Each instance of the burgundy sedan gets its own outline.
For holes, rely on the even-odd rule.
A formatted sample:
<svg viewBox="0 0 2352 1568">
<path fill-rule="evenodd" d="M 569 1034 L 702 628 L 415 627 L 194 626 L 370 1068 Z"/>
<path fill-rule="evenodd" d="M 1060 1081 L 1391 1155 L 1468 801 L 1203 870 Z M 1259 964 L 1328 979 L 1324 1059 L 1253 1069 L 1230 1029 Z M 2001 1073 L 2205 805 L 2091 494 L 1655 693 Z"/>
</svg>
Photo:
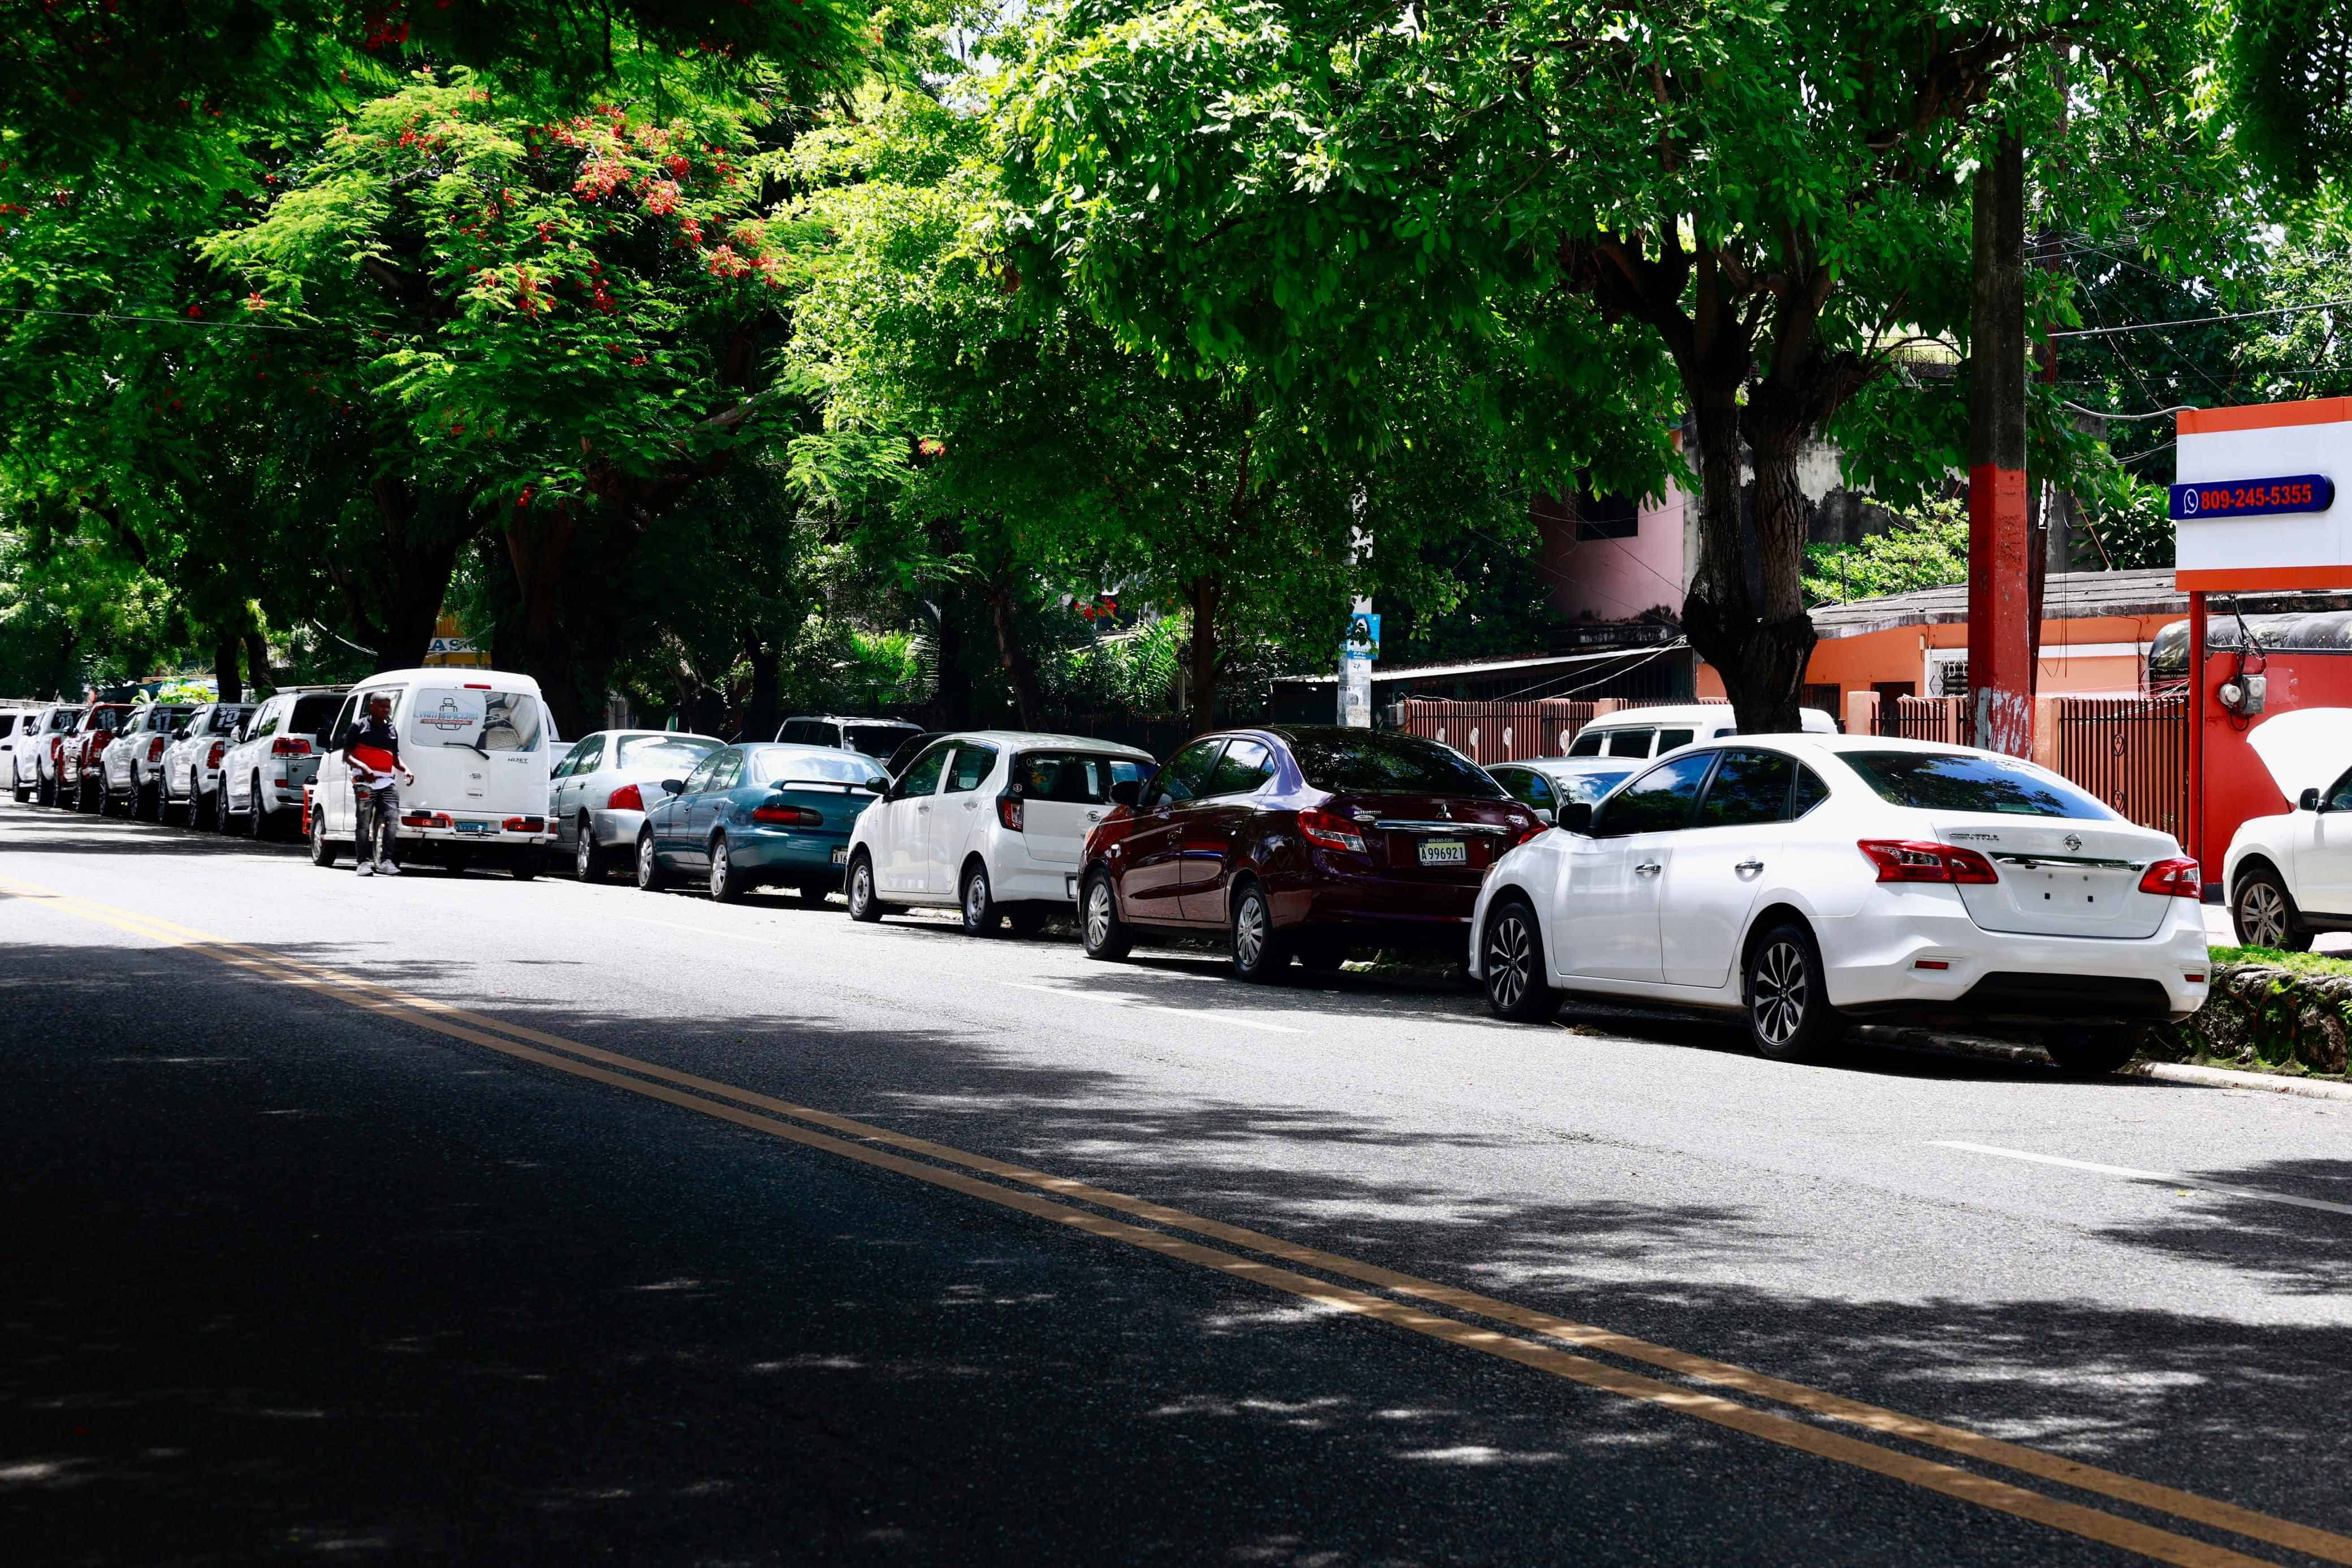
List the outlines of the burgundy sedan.
<svg viewBox="0 0 2352 1568">
<path fill-rule="evenodd" d="M 1465 954 L 1471 915 L 1486 870 L 1507 851 L 1546 828 L 1484 771 L 1452 748 L 1412 736 L 1340 727 L 1302 726 L 1222 732 L 1197 738 L 1177 752 L 1148 785 L 1114 785 L 1115 808 L 1089 834 L 1079 891 L 1082 936 L 1090 957 L 1121 958 L 1145 931 L 1226 931 L 1235 973 L 1249 980 L 1271 979 L 1295 956 L 1311 969 L 1335 969 L 1354 947 L 1424 947 Z"/>
</svg>

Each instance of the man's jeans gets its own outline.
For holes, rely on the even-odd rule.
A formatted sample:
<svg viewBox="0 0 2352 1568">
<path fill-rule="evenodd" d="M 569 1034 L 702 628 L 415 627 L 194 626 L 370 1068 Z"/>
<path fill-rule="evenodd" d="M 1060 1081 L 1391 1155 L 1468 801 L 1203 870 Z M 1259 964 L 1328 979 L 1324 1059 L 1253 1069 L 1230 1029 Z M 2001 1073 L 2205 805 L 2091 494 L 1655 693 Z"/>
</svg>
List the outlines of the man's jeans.
<svg viewBox="0 0 2352 1568">
<path fill-rule="evenodd" d="M 361 862 L 389 862 L 395 844 L 400 808 L 396 786 L 388 784 L 372 789 L 355 787 L 355 847 Z"/>
</svg>

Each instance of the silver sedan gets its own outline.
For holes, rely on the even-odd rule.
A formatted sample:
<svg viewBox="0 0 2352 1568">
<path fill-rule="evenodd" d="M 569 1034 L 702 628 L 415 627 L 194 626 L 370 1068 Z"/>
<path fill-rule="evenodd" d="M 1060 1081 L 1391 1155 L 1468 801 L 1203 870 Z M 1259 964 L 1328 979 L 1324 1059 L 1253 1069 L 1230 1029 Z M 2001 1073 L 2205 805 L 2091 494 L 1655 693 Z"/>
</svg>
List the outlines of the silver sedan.
<svg viewBox="0 0 2352 1568">
<path fill-rule="evenodd" d="M 682 779 L 722 741 L 711 737 L 674 731 L 612 730 L 593 733 L 580 739 L 557 764 L 550 779 L 550 817 L 559 842 L 572 850 L 575 872 L 583 881 L 600 881 L 618 856 L 631 854 L 644 820 L 647 795 L 657 798 L 664 779 Z"/>
</svg>

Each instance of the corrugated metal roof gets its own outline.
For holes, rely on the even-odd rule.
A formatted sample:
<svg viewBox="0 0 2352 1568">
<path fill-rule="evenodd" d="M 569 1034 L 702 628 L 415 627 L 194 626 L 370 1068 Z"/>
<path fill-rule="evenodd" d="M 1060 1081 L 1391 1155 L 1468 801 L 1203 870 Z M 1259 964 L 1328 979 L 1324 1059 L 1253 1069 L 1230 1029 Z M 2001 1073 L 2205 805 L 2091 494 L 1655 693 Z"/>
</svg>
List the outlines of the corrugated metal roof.
<svg viewBox="0 0 2352 1568">
<path fill-rule="evenodd" d="M 2186 612 L 2187 594 L 2173 586 L 2173 568 L 2052 574 L 2045 585 L 2044 619 L 2066 619 Z M 1811 615 L 1818 634 L 1824 640 L 1858 635 L 1902 626 L 1966 622 L 1968 616 L 1968 584 L 1958 583 L 1813 609 Z"/>
</svg>

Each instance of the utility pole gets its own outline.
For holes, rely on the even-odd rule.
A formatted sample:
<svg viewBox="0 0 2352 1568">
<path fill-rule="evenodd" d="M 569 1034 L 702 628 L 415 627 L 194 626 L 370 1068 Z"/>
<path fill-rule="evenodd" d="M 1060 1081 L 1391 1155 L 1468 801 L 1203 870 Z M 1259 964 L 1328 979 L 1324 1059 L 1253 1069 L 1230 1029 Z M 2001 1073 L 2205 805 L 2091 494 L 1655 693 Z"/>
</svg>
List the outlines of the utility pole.
<svg viewBox="0 0 2352 1568">
<path fill-rule="evenodd" d="M 1973 253 L 1969 408 L 1969 715 L 1971 744 L 1986 749 L 2024 757 L 2032 750 L 2034 650 L 2032 549 L 2036 539 L 2029 507 L 2026 472 L 2024 288 L 2025 270 L 2022 150 L 2018 138 L 2003 131 L 1976 174 L 1973 195 Z"/>
</svg>

